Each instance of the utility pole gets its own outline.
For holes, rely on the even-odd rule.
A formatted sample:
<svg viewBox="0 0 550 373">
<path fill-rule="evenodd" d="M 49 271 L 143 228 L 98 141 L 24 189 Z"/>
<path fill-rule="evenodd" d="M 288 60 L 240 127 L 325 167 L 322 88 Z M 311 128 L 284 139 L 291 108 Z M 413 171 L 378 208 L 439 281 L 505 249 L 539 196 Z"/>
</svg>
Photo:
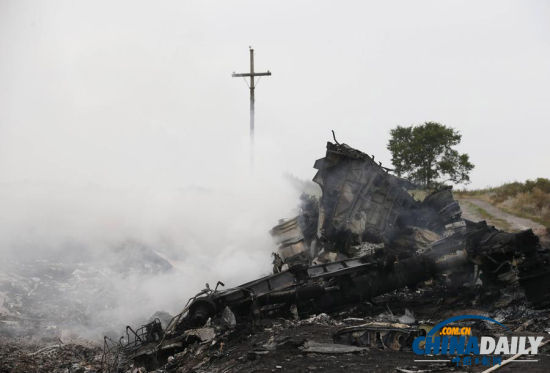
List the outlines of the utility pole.
<svg viewBox="0 0 550 373">
<path fill-rule="evenodd" d="M 264 76 L 271 76 L 271 72 L 269 70 L 266 72 L 254 72 L 254 49 L 251 47 L 249 47 L 250 53 L 250 73 L 233 73 L 231 77 L 249 77 L 250 79 L 249 90 L 250 88 L 250 133 L 251 155 L 251 161 L 253 164 L 254 138 L 254 121 L 255 99 L 255 82 L 254 78 Z"/>
</svg>

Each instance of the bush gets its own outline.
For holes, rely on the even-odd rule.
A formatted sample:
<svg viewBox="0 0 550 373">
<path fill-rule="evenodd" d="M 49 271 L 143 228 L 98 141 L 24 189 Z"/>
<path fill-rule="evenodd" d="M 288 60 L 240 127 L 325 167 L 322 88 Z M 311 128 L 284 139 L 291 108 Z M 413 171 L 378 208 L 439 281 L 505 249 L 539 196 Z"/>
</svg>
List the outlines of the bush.
<svg viewBox="0 0 550 373">
<path fill-rule="evenodd" d="M 532 193 L 535 189 L 539 190 L 539 196 L 541 192 L 546 194 L 550 193 L 550 180 L 543 178 L 538 178 L 535 180 L 528 180 L 524 183 L 518 182 L 506 183 L 499 187 L 495 188 L 491 188 L 488 190 L 491 196 L 491 200 L 495 203 L 501 203 L 507 200 L 507 199 L 516 197 L 519 193 Z"/>
</svg>

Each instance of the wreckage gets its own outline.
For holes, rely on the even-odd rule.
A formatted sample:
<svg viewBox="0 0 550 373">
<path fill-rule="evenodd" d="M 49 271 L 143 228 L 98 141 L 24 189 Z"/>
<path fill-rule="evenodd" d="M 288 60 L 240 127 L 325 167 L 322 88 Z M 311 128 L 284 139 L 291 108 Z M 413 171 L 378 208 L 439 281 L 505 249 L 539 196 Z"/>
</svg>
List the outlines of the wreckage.
<svg viewBox="0 0 550 373">
<path fill-rule="evenodd" d="M 275 316 L 302 317 L 323 312 L 330 312 L 405 287 L 412 288 L 433 278 L 447 287 L 482 284 L 482 290 L 517 284 L 522 286 L 529 301 L 536 307 L 549 306 L 550 258 L 547 249 L 541 247 L 537 236 L 530 230 L 514 233 L 500 231 L 484 222 L 472 222 L 462 218 L 460 208 L 448 186 L 433 192 L 418 202 L 410 192 L 415 185 L 392 174 L 372 157 L 345 144 L 328 142 L 325 157 L 314 163 L 318 171 L 313 180 L 321 189 L 321 196 L 303 195 L 301 199 L 300 214 L 292 219 L 282 220 L 270 232 L 279 247 L 274 256 L 274 274 L 232 288 L 220 290 L 220 281 L 213 290 L 208 286 L 189 301 L 185 308 L 165 326 L 157 318 L 135 330 L 128 325 L 125 335 L 117 342 L 105 337 L 103 362 L 105 371 L 113 371 L 130 360 L 147 367 L 155 367 L 164 363 L 169 357 L 193 343 L 213 339 L 214 328 L 204 328 L 205 325 L 216 325 L 220 329 Z M 359 339 L 372 343 L 371 332 L 398 337 L 403 331 L 391 325 L 379 325 L 374 328 L 349 328 L 336 334 L 334 339 L 356 345 Z"/>
</svg>

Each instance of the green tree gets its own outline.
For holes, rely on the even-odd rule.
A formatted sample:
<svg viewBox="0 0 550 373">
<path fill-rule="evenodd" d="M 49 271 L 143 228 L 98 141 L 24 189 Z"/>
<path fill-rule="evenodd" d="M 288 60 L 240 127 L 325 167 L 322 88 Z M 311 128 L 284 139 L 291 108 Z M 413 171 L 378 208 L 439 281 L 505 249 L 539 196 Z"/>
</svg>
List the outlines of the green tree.
<svg viewBox="0 0 550 373">
<path fill-rule="evenodd" d="M 413 181 L 429 188 L 449 181 L 457 184 L 469 182 L 469 173 L 474 167 L 467 154 L 462 154 L 452 148 L 461 142 L 461 134 L 456 130 L 435 122 L 427 122 L 421 125 L 405 127 L 399 126 L 391 130 L 391 136 L 387 148 L 392 153 L 392 163 L 398 176 L 405 176 Z M 443 176 L 448 178 L 442 180 Z"/>
</svg>

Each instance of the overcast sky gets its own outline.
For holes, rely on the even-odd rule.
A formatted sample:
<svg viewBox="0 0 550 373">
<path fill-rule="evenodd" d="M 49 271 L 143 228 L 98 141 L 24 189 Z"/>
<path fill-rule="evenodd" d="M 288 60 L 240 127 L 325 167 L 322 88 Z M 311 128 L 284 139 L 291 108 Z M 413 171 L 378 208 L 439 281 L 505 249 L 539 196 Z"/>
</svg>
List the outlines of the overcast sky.
<svg viewBox="0 0 550 373">
<path fill-rule="evenodd" d="M 248 45 L 255 47 L 257 71 L 272 70 L 273 76 L 261 79 L 257 91 L 257 168 L 272 167 L 275 172 L 287 171 L 305 179 L 313 177 L 313 160 L 322 157 L 332 128 L 340 140 L 374 155 L 386 165 L 391 158 L 386 148 L 390 128 L 435 120 L 458 129 L 464 135 L 460 149 L 468 153 L 476 167 L 471 176 L 473 188 L 536 177 L 550 177 L 550 2 L 546 1 L 203 1 L 0 1 L 0 181 L 84 183 L 119 186 L 124 184 L 209 185 L 248 165 L 248 90 L 241 78 L 231 78 L 231 73 L 248 71 Z"/>
</svg>

